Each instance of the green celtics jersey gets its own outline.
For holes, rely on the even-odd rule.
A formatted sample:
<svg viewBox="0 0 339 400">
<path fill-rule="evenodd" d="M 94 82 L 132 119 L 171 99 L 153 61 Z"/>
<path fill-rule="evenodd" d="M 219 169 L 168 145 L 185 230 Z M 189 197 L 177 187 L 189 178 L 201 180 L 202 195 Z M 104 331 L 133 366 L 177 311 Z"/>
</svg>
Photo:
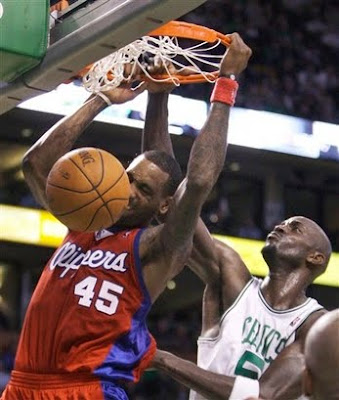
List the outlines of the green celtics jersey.
<svg viewBox="0 0 339 400">
<path fill-rule="evenodd" d="M 259 379 L 271 363 L 284 348 L 294 342 L 296 331 L 307 318 L 312 313 L 323 308 L 316 300 L 309 298 L 301 305 L 292 309 L 281 311 L 274 310 L 266 302 L 260 290 L 262 280 L 254 277 L 244 288 L 234 303 L 223 315 L 220 322 L 220 329 L 218 337 L 212 338 L 199 337 L 198 342 L 198 365 L 209 371 L 229 376 L 241 375 L 253 379 Z M 205 399 L 196 393 L 191 391 L 190 400 L 200 400 Z"/>
</svg>

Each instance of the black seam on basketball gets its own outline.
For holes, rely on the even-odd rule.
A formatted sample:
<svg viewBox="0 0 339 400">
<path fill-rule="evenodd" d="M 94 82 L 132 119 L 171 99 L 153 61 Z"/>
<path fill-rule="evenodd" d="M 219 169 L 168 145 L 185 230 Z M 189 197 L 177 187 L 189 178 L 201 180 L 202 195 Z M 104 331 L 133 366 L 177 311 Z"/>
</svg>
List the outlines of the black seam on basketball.
<svg viewBox="0 0 339 400">
<path fill-rule="evenodd" d="M 88 193 L 94 190 L 96 191 L 96 188 L 88 177 L 79 166 L 73 159 L 69 159 L 76 167 L 82 174 L 87 180 L 90 183 L 91 187 L 90 189 L 85 191 L 81 191 L 73 189 L 66 188 L 58 185 L 49 183 L 49 186 L 52 186 L 57 188 L 62 189 L 66 191 L 70 191 L 76 193 Z M 100 157 L 101 161 L 102 171 L 102 175 L 98 184 L 98 186 L 102 183 L 103 177 L 104 176 L 103 169 L 103 161 L 101 153 L 99 152 Z"/>
<path fill-rule="evenodd" d="M 103 204 L 97 209 L 93 215 L 91 220 L 90 222 L 85 229 L 85 231 L 88 230 L 94 221 L 98 212 L 103 208 L 106 207 L 107 211 L 108 209 L 106 205 L 106 203 Z M 128 200 L 125 198 L 120 199 L 117 198 L 115 199 L 110 200 L 111 203 L 111 201 L 120 200 Z M 114 221 L 112 218 L 112 223 L 113 225 Z"/>
<path fill-rule="evenodd" d="M 91 185 L 93 190 L 97 191 L 97 187 L 99 187 L 103 180 L 104 176 L 104 164 L 102 155 L 100 151 L 101 150 L 96 150 L 99 154 L 101 162 L 102 170 L 102 175 L 97 185 L 94 185 L 93 183 L 85 173 L 73 159 L 70 159 L 70 160 L 79 170 L 84 176 Z M 105 193 L 113 187 L 121 178 L 124 173 L 124 169 L 123 169 L 121 174 L 104 193 Z M 99 193 L 98 193 L 99 195 L 101 194 Z"/>
<path fill-rule="evenodd" d="M 74 160 L 70 159 L 70 160 L 79 170 L 91 185 L 94 191 L 96 191 L 98 195 L 97 200 L 99 197 L 107 209 L 108 212 L 111 218 L 112 224 L 113 224 L 114 219 L 112 215 L 103 198 L 103 195 L 106 193 L 117 184 L 124 174 L 124 170 L 123 168 L 121 174 L 116 180 L 104 193 L 100 194 L 97 189 L 97 188 L 102 182 L 104 175 L 104 166 L 103 157 L 100 151 L 101 150 L 96 150 L 99 154 L 101 162 L 102 170 L 102 175 L 100 180 L 96 187 L 89 178 Z"/>
<path fill-rule="evenodd" d="M 104 207 L 105 207 L 105 204 L 102 204 L 101 206 L 97 208 L 97 209 L 93 215 L 91 220 L 90 222 L 84 230 L 85 230 L 85 231 L 89 229 L 89 228 L 92 224 L 95 219 L 98 212 Z"/>
<path fill-rule="evenodd" d="M 82 194 L 89 193 L 94 189 L 92 187 L 91 189 L 84 191 L 80 191 L 73 189 L 66 188 L 55 184 L 49 183 L 48 182 L 48 186 L 54 187 L 60 189 L 67 191 L 74 192 L 74 193 L 78 193 Z"/>
<path fill-rule="evenodd" d="M 54 215 L 58 217 L 61 216 L 65 216 L 74 212 L 78 211 L 94 202 L 95 201 L 99 199 L 99 197 L 96 197 L 95 199 L 76 209 L 74 209 L 65 213 L 57 213 L 53 212 L 53 216 Z M 126 200 L 129 198 L 113 198 L 115 199 L 111 199 L 107 202 L 104 202 L 104 204 L 102 206 L 105 206 L 106 203 L 118 200 Z M 101 208 L 101 205 L 100 207 L 98 208 Z"/>
<path fill-rule="evenodd" d="M 104 165 L 102 155 L 99 151 L 99 153 L 102 164 L 102 175 L 101 179 L 97 185 L 94 185 L 92 182 L 84 172 L 78 165 L 74 160 L 70 159 L 70 160 L 79 170 L 84 176 L 91 185 L 92 186 L 92 190 L 94 189 L 98 194 L 101 197 L 100 193 L 98 193 L 97 188 L 102 182 L 104 174 Z M 103 194 L 107 193 L 112 187 L 116 185 L 124 174 L 124 169 L 122 169 L 121 175 L 117 178 L 115 182 L 108 188 L 107 189 Z"/>
<path fill-rule="evenodd" d="M 116 185 L 120 180 L 122 178 L 124 174 L 124 170 L 122 170 L 122 172 L 118 179 L 117 179 L 115 183 L 108 188 L 107 187 L 106 191 L 101 194 L 104 195 Z"/>
<path fill-rule="evenodd" d="M 114 201 L 118 200 L 123 201 L 127 201 L 130 199 L 128 198 L 113 198 L 115 199 L 111 199 L 105 202 L 106 208 L 107 206 L 107 205 Z"/>
<path fill-rule="evenodd" d="M 82 174 L 91 185 L 92 186 L 92 190 L 94 189 L 96 192 L 96 187 L 85 173 L 76 162 L 72 159 L 70 159 L 70 160 Z M 102 175 L 99 181 L 98 186 L 101 184 L 103 179 L 104 173 L 103 168 L 102 170 Z M 101 165 L 102 163 L 102 158 L 100 153 L 99 152 L 101 160 Z"/>
</svg>

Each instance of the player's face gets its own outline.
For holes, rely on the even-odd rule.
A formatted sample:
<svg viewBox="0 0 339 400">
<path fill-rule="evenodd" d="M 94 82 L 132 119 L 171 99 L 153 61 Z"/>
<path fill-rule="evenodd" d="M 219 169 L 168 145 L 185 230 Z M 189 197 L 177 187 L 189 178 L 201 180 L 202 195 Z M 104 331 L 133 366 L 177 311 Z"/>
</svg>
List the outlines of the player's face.
<svg viewBox="0 0 339 400">
<path fill-rule="evenodd" d="M 273 263 L 280 264 L 276 261 L 284 261 L 288 262 L 290 266 L 298 267 L 301 263 L 305 261 L 307 255 L 317 247 L 316 238 L 319 237 L 319 229 L 316 223 L 304 217 L 297 216 L 287 219 L 273 229 L 267 236 L 264 248 L 262 249 L 262 253 L 268 265 Z"/>
<path fill-rule="evenodd" d="M 130 227 L 145 226 L 149 224 L 152 219 L 156 216 L 164 200 L 163 191 L 164 185 L 167 181 L 169 175 L 163 171 L 156 165 L 141 155 L 134 160 L 126 170 L 130 180 L 131 188 L 131 194 L 128 206 L 119 221 L 119 225 Z"/>
</svg>

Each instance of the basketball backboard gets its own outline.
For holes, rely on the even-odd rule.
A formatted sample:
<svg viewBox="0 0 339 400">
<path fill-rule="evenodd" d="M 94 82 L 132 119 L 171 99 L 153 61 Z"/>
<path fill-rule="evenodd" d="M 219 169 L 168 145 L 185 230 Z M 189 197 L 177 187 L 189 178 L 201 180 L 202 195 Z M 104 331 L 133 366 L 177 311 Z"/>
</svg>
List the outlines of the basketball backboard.
<svg viewBox="0 0 339 400">
<path fill-rule="evenodd" d="M 79 6 L 72 4 L 72 12 L 67 15 L 67 9 L 64 13 L 62 23 L 56 24 L 50 31 L 50 43 L 46 55 L 41 63 L 12 82 L 8 83 L 1 83 L 0 106 L 0 115 L 13 108 L 21 102 L 30 98 L 51 90 L 74 75 L 82 68 L 109 54 L 171 20 L 176 19 L 204 3 L 207 0 L 97 0 L 89 2 L 84 0 L 78 0 Z"/>
</svg>

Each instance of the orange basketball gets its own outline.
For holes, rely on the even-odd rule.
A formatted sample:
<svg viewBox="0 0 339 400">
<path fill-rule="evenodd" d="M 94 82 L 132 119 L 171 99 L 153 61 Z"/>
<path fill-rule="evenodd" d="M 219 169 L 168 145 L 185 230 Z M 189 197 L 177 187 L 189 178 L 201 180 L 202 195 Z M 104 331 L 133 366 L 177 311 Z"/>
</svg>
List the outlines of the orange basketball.
<svg viewBox="0 0 339 400">
<path fill-rule="evenodd" d="M 47 178 L 46 193 L 50 212 L 71 230 L 80 231 L 96 231 L 113 225 L 120 217 L 128 203 L 130 195 L 130 186 L 128 176 L 120 161 L 111 154 L 103 150 L 89 147 L 74 150 L 66 154 L 55 163 Z"/>
</svg>

